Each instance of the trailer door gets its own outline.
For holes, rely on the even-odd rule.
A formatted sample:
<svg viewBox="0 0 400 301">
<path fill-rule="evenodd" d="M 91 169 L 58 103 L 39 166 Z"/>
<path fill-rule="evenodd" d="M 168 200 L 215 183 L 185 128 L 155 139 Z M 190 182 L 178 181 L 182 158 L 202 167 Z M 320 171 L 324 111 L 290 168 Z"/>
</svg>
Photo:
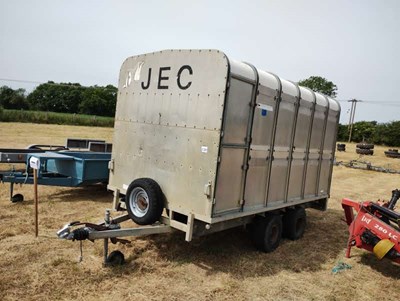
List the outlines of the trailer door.
<svg viewBox="0 0 400 301">
<path fill-rule="evenodd" d="M 255 94 L 256 81 L 248 80 L 232 75 L 224 112 L 223 130 L 216 187 L 215 200 L 213 211 L 214 215 L 219 213 L 231 211 L 236 211 L 240 209 L 243 201 L 245 177 L 250 136 L 249 130 L 251 120 L 253 99 Z"/>
</svg>

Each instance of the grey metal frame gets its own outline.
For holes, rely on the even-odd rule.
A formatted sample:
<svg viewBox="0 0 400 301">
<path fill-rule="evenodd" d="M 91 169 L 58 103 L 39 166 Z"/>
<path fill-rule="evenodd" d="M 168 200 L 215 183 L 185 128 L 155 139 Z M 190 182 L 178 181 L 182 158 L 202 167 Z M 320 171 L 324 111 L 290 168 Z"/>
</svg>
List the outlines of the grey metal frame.
<svg viewBox="0 0 400 301">
<path fill-rule="evenodd" d="M 292 131 L 291 136 L 291 141 L 289 147 L 288 167 L 285 186 L 286 186 L 285 192 L 284 201 L 286 204 L 288 202 L 289 182 L 291 172 L 291 168 L 293 159 L 294 144 L 296 131 L 297 121 L 300 104 L 301 96 L 301 92 L 297 84 L 292 82 L 296 87 L 298 92 L 297 101 L 295 104 L 295 111 L 294 115 L 295 115 L 293 123 Z"/>
<path fill-rule="evenodd" d="M 271 184 L 272 161 L 274 160 L 274 155 L 275 143 L 277 132 L 277 120 L 280 112 L 279 107 L 282 97 L 282 85 L 279 78 L 275 74 L 269 73 L 274 76 L 279 84 L 279 88 L 275 110 L 273 126 L 273 132 L 271 136 L 271 141 L 270 146 L 271 150 L 270 154 L 266 160 L 270 160 L 268 167 L 267 181 L 265 197 L 265 206 L 264 211 L 268 211 L 272 209 L 268 206 L 268 191 Z M 286 170 L 285 183 L 285 192 L 283 202 L 288 204 L 289 178 L 290 180 L 293 158 L 294 144 L 297 124 L 297 120 L 299 112 L 301 98 L 301 91 L 297 84 L 293 83 L 296 88 L 297 92 L 296 100 L 294 104 L 295 106 L 293 125 L 291 131 L 288 159 L 288 165 Z M 310 196 L 304 200 L 305 180 L 308 170 L 307 166 L 309 159 L 310 148 L 314 117 L 317 102 L 315 93 L 308 89 L 311 93 L 313 100 L 311 107 L 311 120 L 308 127 L 308 132 L 304 159 L 303 176 L 301 180 L 301 184 L 300 203 L 310 201 Z M 322 135 L 318 151 L 318 162 L 315 187 L 315 193 L 316 199 L 324 200 L 329 196 L 324 194 L 320 195 L 318 190 L 320 181 L 323 156 L 324 152 L 324 144 L 330 107 L 328 97 L 323 97 L 327 102 L 324 113 Z M 247 173 L 249 162 L 249 155 L 250 143 L 246 149 L 246 160 L 243 166 L 244 172 L 241 176 L 246 178 L 242 182 L 242 194 L 241 210 L 242 212 L 246 201 L 244 195 L 246 187 Z M 252 105 L 253 109 L 248 120 L 246 142 L 251 141 L 251 136 L 254 119 L 254 110 L 256 98 L 255 91 L 253 91 L 250 104 Z M 221 147 L 239 147 L 243 149 L 244 145 L 228 145 L 223 143 L 221 138 Z M 230 78 L 238 78 L 241 80 L 244 78 L 238 77 L 232 73 Z M 254 85 L 254 81 L 247 80 L 246 82 Z M 330 187 L 331 179 L 329 179 L 328 187 Z M 332 166 L 329 172 L 331 175 Z M 291 200 L 289 205 L 293 205 Z M 227 93 L 227 98 L 230 96 Z M 234 213 L 230 211 L 229 214 Z M 258 75 L 257 80 L 258 83 Z"/>
<path fill-rule="evenodd" d="M 269 166 L 267 176 L 268 178 L 266 188 L 265 198 L 265 202 L 264 203 L 266 208 L 268 205 L 268 192 L 269 190 L 271 177 L 270 177 L 272 169 L 272 162 L 274 159 L 274 150 L 276 133 L 279 110 L 281 101 L 282 89 L 282 84 L 280 78 L 275 74 L 271 72 L 268 72 L 277 80 L 279 88 L 277 92 L 275 112 L 274 116 L 273 127 L 270 144 L 270 157 L 266 160 L 270 159 Z"/>
<path fill-rule="evenodd" d="M 258 79 L 258 75 L 255 68 L 252 65 L 248 64 L 255 72 L 256 78 L 255 82 L 239 75 L 230 73 L 230 74 L 227 86 L 228 86 L 228 91 L 226 94 L 224 108 L 222 128 L 222 133 L 220 141 L 220 147 L 219 158 L 221 157 L 222 149 L 244 149 L 242 171 L 241 188 L 240 195 L 241 197 L 240 204 L 238 204 L 238 208 L 233 211 L 242 210 L 244 205 L 244 201 L 245 187 L 249 155 L 249 151 L 251 140 L 251 129 L 253 121 L 254 110 L 255 102 L 255 98 L 257 94 Z M 245 140 L 243 144 L 239 144 L 225 143 L 223 142 L 226 131 L 226 118 L 227 114 L 231 83 L 232 78 L 233 79 L 249 84 L 253 86 L 252 91 L 252 95 L 249 104 L 249 114 L 248 118 L 246 135 Z M 221 160 L 219 159 L 217 167 L 216 186 L 217 188 L 218 175 L 220 171 Z M 213 202 L 213 211 L 217 203 Z M 214 193 L 213 199 L 215 199 L 215 195 Z M 216 192 L 216 188 L 214 192 Z"/>
<path fill-rule="evenodd" d="M 318 165 L 317 178 L 315 195 L 318 195 L 319 193 L 319 189 L 321 170 L 322 162 L 324 150 L 325 137 L 326 133 L 326 129 L 329 116 L 330 103 L 328 98 L 325 96 L 324 96 L 327 102 L 327 106 L 325 111 L 325 115 L 324 126 L 323 128 L 321 142 L 319 154 L 319 161 Z"/>
<path fill-rule="evenodd" d="M 244 63 L 251 67 L 254 73 L 256 79 L 255 80 L 252 93 L 250 104 L 251 110 L 250 108 L 249 124 L 247 130 L 246 144 L 247 146 L 245 154 L 244 177 L 243 189 L 242 198 L 243 201 L 241 205 L 241 209 L 242 211 L 245 204 L 245 191 L 246 187 L 247 175 L 249 165 L 250 147 L 252 138 L 251 137 L 254 120 L 254 117 L 256 105 L 256 98 L 258 93 L 259 77 L 257 70 L 253 65 L 249 63 Z"/>
<path fill-rule="evenodd" d="M 304 198 L 305 185 L 306 183 L 307 169 L 309 157 L 309 152 L 310 148 L 312 131 L 314 118 L 316 103 L 316 97 L 315 93 L 313 93 L 311 89 L 303 87 L 304 88 L 310 91 L 312 95 L 314 100 L 313 102 L 311 115 L 310 119 L 311 119 L 308 131 L 308 135 L 307 142 L 305 158 L 305 166 L 303 171 L 302 186 L 301 194 L 301 198 Z"/>
</svg>

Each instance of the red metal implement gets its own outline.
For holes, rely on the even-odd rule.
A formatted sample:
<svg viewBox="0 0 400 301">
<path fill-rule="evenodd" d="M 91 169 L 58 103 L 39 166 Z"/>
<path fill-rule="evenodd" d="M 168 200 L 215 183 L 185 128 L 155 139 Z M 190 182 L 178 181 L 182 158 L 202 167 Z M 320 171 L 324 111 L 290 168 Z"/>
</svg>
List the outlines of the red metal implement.
<svg viewBox="0 0 400 301">
<path fill-rule="evenodd" d="M 379 259 L 386 257 L 400 264 L 400 233 L 399 228 L 400 214 L 384 205 L 368 201 L 359 203 L 346 198 L 342 200 L 342 206 L 345 212 L 346 221 L 349 226 L 349 237 L 346 254 L 346 257 L 350 257 L 351 248 L 355 246 L 375 253 Z M 393 208 L 396 201 L 391 203 Z M 392 192 L 399 192 L 398 189 Z"/>
</svg>

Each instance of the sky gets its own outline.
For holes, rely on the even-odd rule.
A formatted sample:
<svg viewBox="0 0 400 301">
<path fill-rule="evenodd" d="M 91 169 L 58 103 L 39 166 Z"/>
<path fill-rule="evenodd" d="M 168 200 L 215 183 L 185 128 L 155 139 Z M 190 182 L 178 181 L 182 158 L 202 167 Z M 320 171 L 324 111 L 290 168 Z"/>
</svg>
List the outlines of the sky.
<svg viewBox="0 0 400 301">
<path fill-rule="evenodd" d="M 35 0 L 0 0 L 0 79 L 11 79 L 38 82 L 78 82 L 85 86 L 113 84 L 117 86 L 120 66 L 126 57 L 166 49 L 219 49 L 235 60 L 250 62 L 261 70 L 271 71 L 288 80 L 297 81 L 313 76 L 321 76 L 335 83 L 338 88 L 337 100 L 353 99 L 377 102 L 373 103 L 358 103 L 354 121 L 360 120 L 387 122 L 400 119 L 400 98 L 397 92 L 400 86 L 400 0 L 315 0 L 214 1 L 178 0 L 105 1 L 97 0 Z M 37 84 L 0 80 L 0 84 L 31 91 Z M 342 106 L 341 123 L 348 123 L 350 103 L 343 101 Z"/>
</svg>

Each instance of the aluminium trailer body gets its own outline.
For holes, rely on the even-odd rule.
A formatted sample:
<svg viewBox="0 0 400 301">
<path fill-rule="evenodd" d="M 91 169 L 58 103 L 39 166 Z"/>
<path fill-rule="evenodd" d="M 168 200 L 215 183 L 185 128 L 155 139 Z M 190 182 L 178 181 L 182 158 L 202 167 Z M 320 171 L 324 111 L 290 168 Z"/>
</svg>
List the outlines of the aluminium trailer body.
<svg viewBox="0 0 400 301">
<path fill-rule="evenodd" d="M 163 194 L 163 206 L 169 211 L 169 226 L 186 232 L 186 240 L 191 241 L 192 235 L 209 233 L 250 222 L 255 216 L 297 206 L 310 207 L 324 210 L 329 196 L 340 107 L 337 101 L 245 63 L 229 59 L 224 53 L 216 50 L 168 50 L 130 57 L 123 63 L 120 73 L 112 156 L 109 166 L 110 172 L 108 188 L 114 191 L 114 208 L 118 207 L 119 200 L 125 200 L 127 207 L 141 205 L 132 200 L 132 184 L 138 179 L 150 179 L 158 184 Z M 152 197 L 145 194 L 144 202 Z"/>
</svg>

